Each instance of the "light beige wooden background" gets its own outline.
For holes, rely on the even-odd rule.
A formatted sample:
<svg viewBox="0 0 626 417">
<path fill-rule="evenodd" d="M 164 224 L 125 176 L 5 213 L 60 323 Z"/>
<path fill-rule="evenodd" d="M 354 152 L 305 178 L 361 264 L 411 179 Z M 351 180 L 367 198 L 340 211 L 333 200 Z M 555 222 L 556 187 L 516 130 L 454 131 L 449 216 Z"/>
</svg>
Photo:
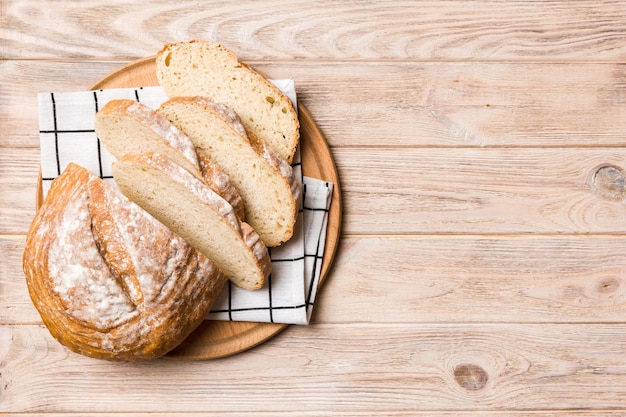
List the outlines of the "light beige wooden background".
<svg viewBox="0 0 626 417">
<path fill-rule="evenodd" d="M 261 1 L 0 0 L 0 414 L 36 416 L 55 412 L 66 416 L 161 415 L 269 415 L 536 416 L 616 416 L 626 414 L 626 1 L 364 1 L 280 0 Z M 143 364 L 113 364 L 72 355 L 50 337 L 29 300 L 20 267 L 25 234 L 33 215 L 38 162 L 37 92 L 82 90 L 129 61 L 155 54 L 164 43 L 204 37 L 222 42 L 271 77 L 295 77 L 300 97 L 326 136 L 338 166 L 343 193 L 344 221 L 337 258 L 320 296 L 312 326 L 291 327 L 267 343 L 234 357 L 206 362 L 157 361 Z"/>
</svg>

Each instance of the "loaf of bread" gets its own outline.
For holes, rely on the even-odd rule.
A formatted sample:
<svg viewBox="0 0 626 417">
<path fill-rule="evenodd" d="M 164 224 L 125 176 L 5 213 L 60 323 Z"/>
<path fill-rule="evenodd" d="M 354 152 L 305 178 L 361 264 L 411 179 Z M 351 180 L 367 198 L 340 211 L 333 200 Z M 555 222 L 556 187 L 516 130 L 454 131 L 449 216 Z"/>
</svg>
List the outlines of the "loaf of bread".
<svg viewBox="0 0 626 417">
<path fill-rule="evenodd" d="M 181 343 L 205 318 L 227 279 L 213 263 L 165 226 L 123 196 L 118 190 L 78 165 L 70 164 L 53 183 L 27 234 L 23 265 L 30 296 L 51 334 L 72 351 L 91 357 L 119 361 L 132 361 L 152 359 L 163 355 Z"/>
<path fill-rule="evenodd" d="M 250 67 L 240 62 L 235 54 L 221 45 L 207 41 L 191 41 L 165 45 L 156 57 L 157 75 L 159 83 L 170 98 L 184 96 L 206 96 L 217 102 L 225 104 L 239 115 L 250 137 L 254 136 L 266 142 L 283 158 L 291 164 L 299 139 L 299 122 L 297 114 L 290 100 L 281 91 Z"/>
<path fill-rule="evenodd" d="M 262 287 L 271 270 L 271 264 L 267 248 L 250 225 L 239 220 L 229 203 L 190 173 L 164 156 L 156 153 L 128 154 L 113 163 L 113 173 L 115 181 L 125 195 L 186 240 L 190 244 L 210 259 L 237 285 L 246 289 L 257 289 Z"/>
<path fill-rule="evenodd" d="M 243 200 L 246 221 L 252 226 L 267 246 L 272 247 L 280 245 L 292 237 L 301 195 L 300 183 L 294 174 L 291 166 L 282 158 L 276 154 L 270 146 L 255 138 L 248 138 L 237 114 L 222 103 L 216 103 L 205 97 L 176 97 L 163 103 L 157 112 L 166 118 L 189 138 L 195 146 L 198 154 L 205 156 L 223 169 L 230 178 Z"/>
<path fill-rule="evenodd" d="M 157 152 L 167 157 L 184 168 L 199 179 L 203 179 L 206 184 L 230 203 L 239 217 L 244 218 L 244 208 L 242 199 L 225 172 L 218 166 L 206 158 L 199 159 L 195 147 L 191 141 L 165 118 L 146 105 L 132 100 L 124 99 L 110 100 L 96 115 L 94 124 L 97 136 L 108 151 L 118 159 L 127 154 L 136 154 L 150 152 Z"/>
</svg>

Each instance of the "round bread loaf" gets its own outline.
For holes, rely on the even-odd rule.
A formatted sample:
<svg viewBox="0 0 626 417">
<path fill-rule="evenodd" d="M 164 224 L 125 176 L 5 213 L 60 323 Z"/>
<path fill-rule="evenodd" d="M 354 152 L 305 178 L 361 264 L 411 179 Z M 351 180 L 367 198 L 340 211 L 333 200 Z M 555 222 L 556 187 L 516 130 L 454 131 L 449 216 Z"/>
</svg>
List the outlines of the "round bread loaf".
<svg viewBox="0 0 626 417">
<path fill-rule="evenodd" d="M 78 165 L 70 164 L 53 183 L 28 232 L 23 257 L 23 266 L 30 296 L 44 323 L 55 338 L 72 351 L 95 358 L 119 361 L 134 361 L 152 359 L 163 355 L 181 343 L 205 318 L 227 279 L 209 260 L 166 227 L 125 197 L 116 189 Z"/>
</svg>

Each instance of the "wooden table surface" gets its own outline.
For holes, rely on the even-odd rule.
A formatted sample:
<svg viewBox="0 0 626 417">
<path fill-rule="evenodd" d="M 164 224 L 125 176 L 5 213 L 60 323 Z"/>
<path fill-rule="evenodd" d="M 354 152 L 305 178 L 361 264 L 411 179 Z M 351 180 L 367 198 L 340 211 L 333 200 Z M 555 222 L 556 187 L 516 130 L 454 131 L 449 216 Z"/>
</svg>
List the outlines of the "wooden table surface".
<svg viewBox="0 0 626 417">
<path fill-rule="evenodd" d="M 626 414 L 626 1 L 334 1 L 322 0 L 218 1 L 0 0 L 0 393 L 0 414 L 34 416 L 58 412 L 64 416 L 163 415 L 222 416 L 295 415 L 510 416 L 617 416 Z M 233 357 L 208 361 L 159 360 L 140 364 L 108 363 L 71 354 L 48 334 L 27 294 L 21 262 L 25 234 L 34 215 L 39 149 L 36 93 L 82 90 L 128 62 L 155 54 L 164 43 L 199 38 L 217 40 L 272 78 L 295 78 L 299 96 L 328 141 L 338 169 L 343 197 L 343 225 L 335 261 L 320 293 L 311 326 L 291 326 L 264 344 Z"/>
</svg>

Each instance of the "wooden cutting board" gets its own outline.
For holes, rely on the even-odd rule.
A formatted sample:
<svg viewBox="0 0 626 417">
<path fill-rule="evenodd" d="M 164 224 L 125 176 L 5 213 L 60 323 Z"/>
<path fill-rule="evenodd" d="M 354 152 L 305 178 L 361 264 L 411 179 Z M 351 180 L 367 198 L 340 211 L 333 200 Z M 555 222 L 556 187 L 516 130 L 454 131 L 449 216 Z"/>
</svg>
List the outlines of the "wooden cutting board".
<svg viewBox="0 0 626 417">
<path fill-rule="evenodd" d="M 285 324 L 215 321 L 206 320 L 180 346 L 167 354 L 166 358 L 186 360 L 211 359 L 229 356 L 246 350 L 258 345 L 271 338 L 287 327 Z M 338 175 L 329 147 L 308 111 L 302 104 L 298 102 L 298 108 L 300 123 L 302 167 L 304 175 L 334 183 L 333 195 L 329 215 L 326 243 L 319 284 L 323 283 L 332 263 L 339 239 L 342 214 L 341 198 Z M 155 69 L 155 58 L 151 57 L 133 62 L 108 75 L 89 88 L 93 90 L 115 88 L 128 88 L 158 85 Z M 37 197 L 37 208 L 42 204 L 42 187 L 40 178 Z"/>
</svg>

